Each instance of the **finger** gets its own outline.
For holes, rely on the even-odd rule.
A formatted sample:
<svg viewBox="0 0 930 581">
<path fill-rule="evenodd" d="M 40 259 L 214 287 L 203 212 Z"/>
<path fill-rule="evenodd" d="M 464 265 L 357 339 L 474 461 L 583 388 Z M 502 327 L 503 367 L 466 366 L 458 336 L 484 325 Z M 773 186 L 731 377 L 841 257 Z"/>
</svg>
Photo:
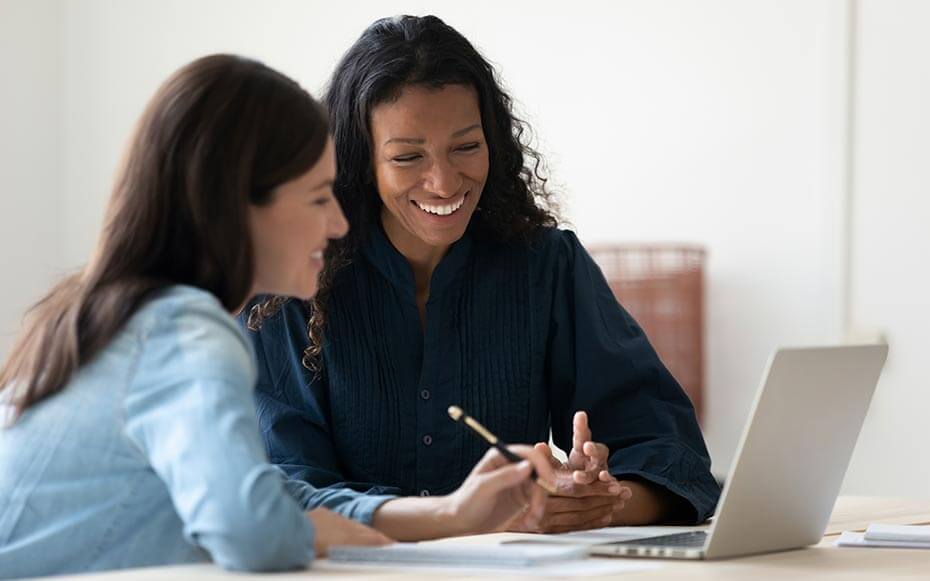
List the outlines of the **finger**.
<svg viewBox="0 0 930 581">
<path fill-rule="evenodd" d="M 548 493 L 538 485 L 531 485 L 523 491 L 529 496 L 529 506 L 527 510 L 527 524 L 534 528 L 542 521 L 546 513 Z"/>
<path fill-rule="evenodd" d="M 574 483 L 578 484 L 585 485 L 593 483 L 598 480 L 597 474 L 590 472 L 578 470 L 572 471 L 572 479 Z"/>
<path fill-rule="evenodd" d="M 503 466 L 506 466 L 511 463 L 495 448 L 489 448 L 472 470 L 471 474 L 481 474 L 492 471 Z"/>
<path fill-rule="evenodd" d="M 578 484 L 592 484 L 596 482 L 604 483 L 609 486 L 614 483 L 618 483 L 617 479 L 606 470 L 595 471 L 591 470 L 577 470 L 572 472 L 572 481 Z"/>
<path fill-rule="evenodd" d="M 551 485 L 555 486 L 556 478 L 554 468 L 549 460 L 538 445 L 531 447 L 523 445 L 511 445 L 507 448 L 515 454 L 524 458 L 531 463 L 536 473 L 537 478 L 543 480 L 545 484 Z"/>
<path fill-rule="evenodd" d="M 584 443 L 592 440 L 592 435 L 588 425 L 588 418 L 585 411 L 579 411 L 575 413 L 573 420 L 573 449 L 583 452 Z"/>
<path fill-rule="evenodd" d="M 547 458 L 553 468 L 560 468 L 563 464 L 556 458 L 555 458 L 550 447 L 549 447 L 547 443 L 540 442 L 535 445 L 534 449 L 538 451 Z"/>
<path fill-rule="evenodd" d="M 620 484 L 620 491 L 616 498 L 618 498 L 625 501 L 631 499 L 633 495 L 632 489 L 627 486 L 622 485 L 624 484 Z"/>
<path fill-rule="evenodd" d="M 565 527 L 569 529 L 591 528 L 593 527 L 606 526 L 611 520 L 614 507 L 598 507 L 587 510 L 574 512 L 555 513 L 547 516 L 546 522 L 547 528 Z"/>
<path fill-rule="evenodd" d="M 571 478 L 559 478 L 557 482 L 557 496 L 581 498 L 579 497 L 598 496 L 616 496 L 622 491 L 622 487 L 616 480 L 604 482 L 599 480 L 586 484 L 575 483 L 573 475 Z"/>
<path fill-rule="evenodd" d="M 605 466 L 609 456 L 609 450 L 607 446 L 601 443 L 590 441 L 588 441 L 583 444 L 583 453 L 598 466 Z"/>
<path fill-rule="evenodd" d="M 508 463 L 504 466 L 496 468 L 480 474 L 478 482 L 478 487 L 488 494 L 494 494 L 506 489 L 512 488 L 528 478 L 532 470 L 532 466 L 529 461 L 525 460 L 518 463 Z"/>
<path fill-rule="evenodd" d="M 602 528 L 610 525 L 612 521 L 612 516 L 588 522 L 570 525 L 545 525 L 535 528 L 539 532 L 554 534 Z"/>
<path fill-rule="evenodd" d="M 549 497 L 546 503 L 546 510 L 547 514 L 553 514 L 567 512 L 579 512 L 592 509 L 613 507 L 616 505 L 617 499 L 613 497 L 593 496 L 595 497 L 577 498 Z"/>
</svg>

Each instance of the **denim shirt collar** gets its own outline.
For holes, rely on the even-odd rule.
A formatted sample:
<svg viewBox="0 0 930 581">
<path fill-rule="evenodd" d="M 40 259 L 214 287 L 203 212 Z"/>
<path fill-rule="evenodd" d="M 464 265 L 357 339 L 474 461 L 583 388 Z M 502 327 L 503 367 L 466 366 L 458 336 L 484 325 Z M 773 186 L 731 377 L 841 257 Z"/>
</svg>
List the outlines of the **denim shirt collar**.
<svg viewBox="0 0 930 581">
<path fill-rule="evenodd" d="M 367 242 L 363 246 L 363 253 L 376 270 L 394 287 L 401 297 L 416 305 L 416 288 L 412 269 L 408 261 L 392 244 L 384 231 L 380 219 L 371 229 Z M 461 276 L 473 247 L 473 237 L 470 226 L 460 239 L 453 243 L 432 274 L 430 285 L 430 296 L 440 294 Z"/>
</svg>

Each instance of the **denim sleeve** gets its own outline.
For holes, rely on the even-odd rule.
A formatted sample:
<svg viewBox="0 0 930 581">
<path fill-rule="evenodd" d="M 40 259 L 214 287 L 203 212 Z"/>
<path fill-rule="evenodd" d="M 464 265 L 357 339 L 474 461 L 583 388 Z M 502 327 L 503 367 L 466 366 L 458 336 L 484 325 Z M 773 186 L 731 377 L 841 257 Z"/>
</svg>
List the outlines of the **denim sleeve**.
<svg viewBox="0 0 930 581">
<path fill-rule="evenodd" d="M 606 444 L 610 448 L 609 469 L 614 476 L 642 478 L 664 488 L 685 501 L 689 513 L 676 515 L 676 519 L 701 523 L 713 513 L 721 490 L 710 472 L 710 458 L 690 400 L 663 364 L 636 322 L 618 303 L 599 268 L 572 233 L 559 231 L 557 261 L 559 272 L 554 293 L 550 342 L 550 389 L 553 437 L 556 444 L 566 450 L 572 449 L 572 416 L 575 410 L 587 410 L 594 439 Z"/>
<path fill-rule="evenodd" d="M 397 497 L 390 495 L 378 495 L 361 493 L 346 487 L 338 487 L 316 488 L 302 480 L 288 479 L 285 484 L 288 491 L 306 511 L 321 507 L 331 510 L 343 516 L 370 526 L 375 512 L 384 503 Z"/>
<path fill-rule="evenodd" d="M 322 497 L 297 496 L 304 501 L 304 508 L 319 506 L 320 498 L 328 499 L 321 505 L 365 523 L 371 520 L 370 502 L 358 499 L 354 491 L 381 498 L 378 505 L 390 495 L 399 494 L 399 489 L 372 483 L 351 480 L 344 475 L 333 441 L 328 412 L 328 386 L 325 376 L 308 370 L 302 363 L 303 352 L 307 345 L 307 313 L 299 301 L 291 301 L 281 306 L 280 312 L 264 321 L 259 331 L 246 331 L 255 351 L 258 367 L 255 398 L 261 432 L 270 460 L 281 468 L 289 478 L 311 484 L 318 489 Z M 340 506 L 339 502 L 348 502 L 348 506 Z M 244 319 L 240 316 L 240 324 L 244 326 Z"/>
<path fill-rule="evenodd" d="M 205 549 L 221 567 L 240 570 L 279 570 L 305 567 L 313 558 L 313 526 L 287 490 L 280 471 L 268 463 L 259 432 L 252 395 L 255 372 L 249 348 L 232 318 L 214 301 L 198 297 L 155 313 L 151 324 L 142 338 L 139 365 L 125 397 L 125 431 L 165 484 L 190 542 Z"/>
</svg>

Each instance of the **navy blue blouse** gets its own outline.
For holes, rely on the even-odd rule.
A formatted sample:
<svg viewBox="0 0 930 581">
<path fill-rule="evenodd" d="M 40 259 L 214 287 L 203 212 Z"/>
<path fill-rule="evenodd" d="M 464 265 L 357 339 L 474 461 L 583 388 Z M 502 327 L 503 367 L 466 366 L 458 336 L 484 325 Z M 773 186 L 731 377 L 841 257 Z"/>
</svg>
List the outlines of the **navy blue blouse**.
<svg viewBox="0 0 930 581">
<path fill-rule="evenodd" d="M 448 419 L 446 409 L 457 404 L 504 440 L 513 443 L 547 442 L 551 426 L 554 441 L 561 449 L 570 450 L 574 411 L 587 410 L 594 439 L 610 447 L 609 471 L 619 477 L 640 477 L 668 489 L 694 507 L 688 518 L 698 523 L 712 514 L 720 491 L 709 470 L 710 460 L 690 401 L 659 359 L 638 325 L 617 302 L 602 274 L 571 231 L 544 229 L 533 245 L 507 245 L 484 240 L 469 232 L 453 245 L 433 273 L 423 329 L 416 302 L 413 273 L 406 259 L 393 247 L 380 228 L 375 228 L 362 256 L 339 275 L 328 305 L 322 373 L 315 375 L 300 364 L 307 341 L 308 312 L 303 302 L 291 301 L 252 334 L 259 365 L 257 409 L 269 457 L 292 477 L 319 486 L 343 486 L 378 494 L 446 494 L 459 486 L 485 451 L 486 444 Z"/>
</svg>

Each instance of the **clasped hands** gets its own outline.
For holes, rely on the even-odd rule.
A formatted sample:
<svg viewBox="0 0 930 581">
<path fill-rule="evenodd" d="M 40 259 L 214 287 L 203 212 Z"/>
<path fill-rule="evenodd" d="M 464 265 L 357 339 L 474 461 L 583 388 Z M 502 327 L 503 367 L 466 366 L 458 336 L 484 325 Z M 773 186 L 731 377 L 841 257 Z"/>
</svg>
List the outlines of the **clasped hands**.
<svg viewBox="0 0 930 581">
<path fill-rule="evenodd" d="M 573 443 L 567 462 L 562 462 L 554 457 L 547 443 L 538 443 L 534 448 L 548 458 L 553 468 L 557 493 L 547 497 L 542 517 L 537 514 L 518 517 L 507 525 L 506 530 L 524 532 L 554 533 L 604 527 L 621 520 L 622 511 L 641 485 L 627 481 L 619 481 L 609 473 L 607 464 L 610 453 L 606 445 L 593 441 L 586 412 L 580 411 L 573 417 Z"/>
<path fill-rule="evenodd" d="M 314 521 L 316 532 L 315 543 L 317 555 L 324 555 L 331 544 L 382 544 L 395 540 L 416 540 L 504 530 L 523 532 L 557 533 L 616 525 L 632 525 L 658 522 L 667 518 L 675 500 L 661 488 L 634 480 L 618 480 L 608 472 L 609 449 L 604 444 L 593 442 L 586 412 L 577 412 L 573 419 L 573 444 L 566 463 L 558 461 L 547 444 L 539 443 L 534 446 L 510 445 L 510 450 L 525 459 L 513 465 L 494 449 L 490 449 L 457 490 L 445 496 L 399 498 L 384 503 L 373 515 L 372 529 L 322 509 L 311 511 L 307 516 Z M 534 471 L 537 476 L 556 486 L 556 494 L 549 495 L 529 477 Z"/>
</svg>

